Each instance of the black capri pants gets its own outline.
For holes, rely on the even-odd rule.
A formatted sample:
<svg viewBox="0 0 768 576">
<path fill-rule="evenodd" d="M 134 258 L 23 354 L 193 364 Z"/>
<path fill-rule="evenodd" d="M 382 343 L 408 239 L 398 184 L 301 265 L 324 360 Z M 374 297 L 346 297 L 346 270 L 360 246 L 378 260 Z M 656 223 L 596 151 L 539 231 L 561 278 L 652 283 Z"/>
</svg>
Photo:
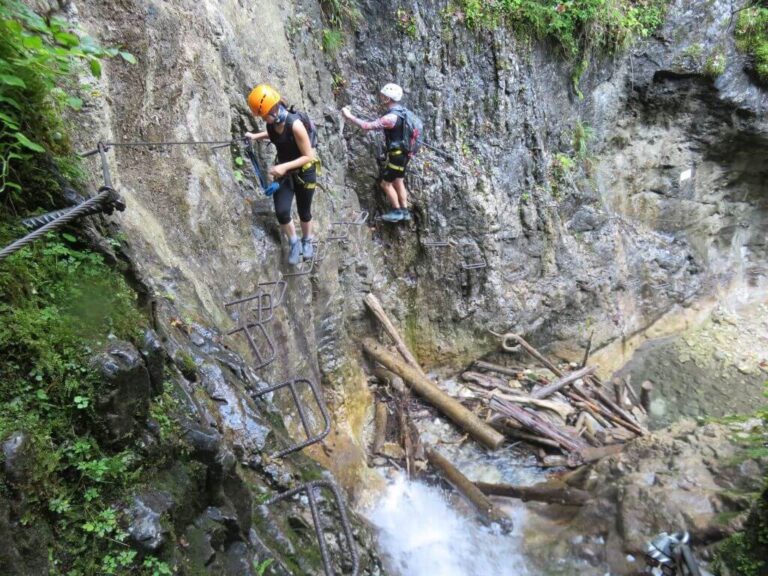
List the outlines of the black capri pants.
<svg viewBox="0 0 768 576">
<path fill-rule="evenodd" d="M 299 217 L 302 222 L 308 222 L 312 221 L 311 206 L 316 184 L 317 172 L 314 162 L 311 168 L 298 170 L 288 175 L 281 180 L 279 190 L 273 195 L 275 211 L 278 222 L 282 225 L 290 223 L 292 219 L 291 214 L 292 203 L 295 195 Z"/>
</svg>

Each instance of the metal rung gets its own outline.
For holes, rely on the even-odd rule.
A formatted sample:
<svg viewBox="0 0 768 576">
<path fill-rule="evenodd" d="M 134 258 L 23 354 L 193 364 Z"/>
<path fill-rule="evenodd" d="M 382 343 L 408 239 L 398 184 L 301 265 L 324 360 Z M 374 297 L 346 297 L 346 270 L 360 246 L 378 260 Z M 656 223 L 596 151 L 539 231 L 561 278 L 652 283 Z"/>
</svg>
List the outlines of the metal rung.
<svg viewBox="0 0 768 576">
<path fill-rule="evenodd" d="M 263 323 L 271 321 L 274 315 L 274 309 L 278 307 L 282 303 L 287 287 L 287 282 L 281 279 L 276 281 L 259 283 L 257 287 L 271 287 L 271 291 L 266 291 L 262 289 L 253 294 L 230 302 L 224 303 L 224 307 L 226 308 L 247 303 L 255 300 L 259 301 L 258 307 L 251 310 L 258 311 L 257 321 Z"/>
<path fill-rule="evenodd" d="M 480 262 L 470 263 L 462 263 L 461 267 L 463 268 L 461 269 L 467 270 L 482 269 L 487 267 L 487 262 L 484 260 Z"/>
<path fill-rule="evenodd" d="M 480 255 L 480 260 L 473 262 L 467 262 L 467 247 L 472 246 L 469 244 L 463 244 L 460 250 L 460 254 L 463 260 L 461 268 L 465 270 L 471 270 L 482 269 L 487 267 L 487 262 L 481 252 Z"/>
<path fill-rule="evenodd" d="M 364 225 L 367 221 L 369 216 L 369 212 L 364 210 L 358 211 L 352 211 L 346 220 L 335 221 L 330 224 L 333 225 L 339 225 L 360 226 Z"/>
<path fill-rule="evenodd" d="M 252 322 L 229 331 L 226 335 L 233 335 L 243 331 L 248 342 L 249 346 L 258 363 L 252 368 L 258 370 L 270 364 L 276 357 L 276 350 L 275 345 L 265 327 L 261 322 Z M 256 328 L 260 331 L 262 337 L 266 342 L 268 350 L 267 354 L 263 354 L 255 342 L 254 336 L 249 329 Z"/>
<path fill-rule="evenodd" d="M 316 499 L 315 491 L 324 488 L 328 489 L 333 495 L 339 514 L 343 531 L 352 560 L 352 576 L 356 576 L 359 570 L 359 558 L 355 545 L 350 524 L 346 512 L 341 494 L 335 483 L 324 480 L 308 482 L 274 497 L 266 502 L 266 506 L 270 506 L 276 503 L 302 493 L 306 494 L 311 513 L 323 564 L 325 576 L 333 576 L 334 572 L 331 564 L 331 560 L 324 536 L 319 512 Z"/>
<path fill-rule="evenodd" d="M 285 382 L 265 388 L 253 392 L 253 397 L 257 398 L 269 393 L 288 386 L 290 391 L 304 429 L 307 436 L 306 440 L 279 451 L 271 456 L 273 458 L 279 458 L 291 453 L 295 452 L 320 441 L 329 434 L 331 425 L 330 416 L 322 396 L 315 384 L 312 380 L 300 378 L 295 378 Z M 310 425 L 304 405 L 302 403 L 296 387 L 299 383 L 304 383 L 308 385 L 313 395 L 322 415 L 324 423 L 324 427 L 320 433 L 313 435 L 310 429 Z"/>
<path fill-rule="evenodd" d="M 424 240 L 423 242 L 422 240 L 422 245 L 426 247 L 450 247 L 451 245 L 450 241 L 440 241 Z"/>
</svg>

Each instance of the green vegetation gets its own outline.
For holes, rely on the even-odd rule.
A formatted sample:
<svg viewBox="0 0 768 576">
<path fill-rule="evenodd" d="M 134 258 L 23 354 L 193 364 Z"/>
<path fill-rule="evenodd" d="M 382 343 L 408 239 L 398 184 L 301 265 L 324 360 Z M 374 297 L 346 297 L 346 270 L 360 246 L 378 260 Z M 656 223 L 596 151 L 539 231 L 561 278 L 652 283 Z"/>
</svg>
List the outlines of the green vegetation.
<svg viewBox="0 0 768 576">
<path fill-rule="evenodd" d="M 141 555 L 126 544 L 127 534 L 121 525 L 122 503 L 146 477 L 138 454 L 129 448 L 109 445 L 98 437 L 99 419 L 95 407 L 101 382 L 88 363 L 93 355 L 111 337 L 136 341 L 144 320 L 136 305 L 136 296 L 119 271 L 109 265 L 101 255 L 85 247 L 76 236 L 66 233 L 54 234 L 0 262 L 0 426 L 0 443 L 16 432 L 24 433 L 21 462 L 24 471 L 12 479 L 0 480 L 0 498 L 12 501 L 22 527 L 49 534 L 49 550 L 36 551 L 49 559 L 51 573 L 72 576 L 96 574 L 171 574 L 169 566 L 155 557 Z M 19 214 L 56 207 L 63 183 L 76 184 L 82 173 L 72 152 L 63 111 L 80 109 L 82 102 L 74 93 L 75 73 L 81 70 L 100 76 L 103 58 L 119 55 L 128 62 L 136 61 L 132 55 L 115 48 L 104 49 L 63 20 L 41 17 L 15 0 L 0 0 L 0 245 L 5 245 L 26 232 L 15 224 Z M 151 413 L 160 426 L 160 433 L 172 441 L 179 437 L 169 413 L 175 405 L 165 396 L 152 406 Z"/>
<path fill-rule="evenodd" d="M 707 57 L 702 70 L 703 74 L 708 77 L 714 79 L 718 77 L 724 73 L 726 65 L 726 58 L 724 52 L 717 51 Z"/>
<path fill-rule="evenodd" d="M 352 25 L 358 22 L 361 17 L 359 10 L 354 4 L 354 0 L 321 0 L 321 8 L 330 27 L 323 29 L 321 40 L 322 47 L 325 52 L 332 56 L 336 55 L 343 45 L 345 41 L 344 30 L 345 26 Z"/>
<path fill-rule="evenodd" d="M 757 499 L 742 531 L 731 536 L 719 547 L 714 565 L 715 573 L 719 575 L 724 573 L 724 568 L 728 569 L 730 574 L 737 574 L 741 576 L 762 576 L 768 573 L 768 478 L 765 478 L 764 489 L 761 496 Z M 747 440 L 747 446 L 746 457 L 755 459 L 768 458 L 768 408 L 765 408 L 757 414 L 763 424 L 752 430 Z M 765 395 L 768 396 L 768 382 Z"/>
<path fill-rule="evenodd" d="M 760 79 L 768 82 L 768 7 L 753 7 L 741 11 L 738 18 L 735 33 L 738 48 L 751 55 L 754 60 L 755 70 Z"/>
<path fill-rule="evenodd" d="M 330 29 L 323 29 L 322 36 L 322 47 L 325 52 L 332 56 L 338 53 L 338 52 L 344 43 L 344 37 L 343 32 L 339 29 L 332 28 Z"/>
<path fill-rule="evenodd" d="M 396 22 L 398 30 L 411 38 L 415 39 L 418 33 L 414 14 L 401 8 L 396 11 Z"/>
<path fill-rule="evenodd" d="M 459 0 L 459 11 L 470 28 L 492 28 L 505 25 L 540 38 L 550 38 L 558 44 L 566 57 L 575 58 L 594 49 L 613 51 L 626 47 L 633 38 L 646 37 L 662 23 L 666 4 L 664 0 L 500 0 L 492 3 L 480 0 Z"/>
<path fill-rule="evenodd" d="M 101 75 L 101 59 L 120 54 L 125 60 L 134 61 L 133 56 L 116 48 L 102 49 L 90 37 L 79 34 L 66 22 L 56 18 L 44 19 L 16 0 L 0 0 L 0 118 L 3 126 L 0 130 L 0 198 L 14 203 L 17 208 L 27 204 L 32 197 L 21 192 L 25 189 L 36 190 L 39 196 L 51 189 L 50 171 L 42 154 L 46 151 L 58 158 L 58 168 L 68 176 L 76 175 L 76 168 L 69 152 L 70 146 L 61 114 L 65 108 L 79 109 L 83 103 L 78 97 L 68 93 L 67 88 L 75 83 L 71 74 L 76 67 L 87 65 L 94 76 Z M 38 196 L 33 199 L 38 203 L 45 199 Z"/>
</svg>

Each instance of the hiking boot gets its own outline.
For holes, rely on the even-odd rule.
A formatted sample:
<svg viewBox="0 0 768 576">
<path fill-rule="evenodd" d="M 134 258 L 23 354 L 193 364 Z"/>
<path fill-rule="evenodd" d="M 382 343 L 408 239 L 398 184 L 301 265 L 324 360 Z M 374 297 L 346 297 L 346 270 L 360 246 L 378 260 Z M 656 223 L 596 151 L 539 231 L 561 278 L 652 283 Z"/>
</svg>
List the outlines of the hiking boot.
<svg viewBox="0 0 768 576">
<path fill-rule="evenodd" d="M 302 251 L 302 246 L 298 239 L 290 243 L 290 248 L 288 258 L 288 264 L 294 266 L 298 265 Z"/>
<path fill-rule="evenodd" d="M 407 222 L 411 220 L 411 215 L 410 210 L 406 209 L 401 209 L 400 211 L 402 216 L 401 221 Z"/>
<path fill-rule="evenodd" d="M 303 256 L 304 260 L 311 260 L 314 254 L 314 246 L 312 242 L 312 237 L 303 237 L 301 241 L 302 247 Z"/>
<path fill-rule="evenodd" d="M 400 209 L 395 209 L 381 216 L 381 220 L 392 223 L 398 222 L 403 219 L 403 215 Z"/>
</svg>

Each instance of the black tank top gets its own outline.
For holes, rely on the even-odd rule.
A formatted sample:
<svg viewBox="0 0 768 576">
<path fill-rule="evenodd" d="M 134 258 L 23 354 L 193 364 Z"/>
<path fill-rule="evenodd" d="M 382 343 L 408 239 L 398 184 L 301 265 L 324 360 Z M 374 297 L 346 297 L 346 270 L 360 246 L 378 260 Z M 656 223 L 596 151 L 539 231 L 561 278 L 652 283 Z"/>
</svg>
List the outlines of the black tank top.
<svg viewBox="0 0 768 576">
<path fill-rule="evenodd" d="M 302 155 L 294 136 L 293 129 L 293 123 L 299 119 L 299 114 L 288 113 L 284 125 L 283 133 L 278 133 L 274 124 L 267 124 L 267 130 L 270 141 L 275 145 L 279 162 L 284 163 L 289 162 L 298 158 Z"/>
</svg>

